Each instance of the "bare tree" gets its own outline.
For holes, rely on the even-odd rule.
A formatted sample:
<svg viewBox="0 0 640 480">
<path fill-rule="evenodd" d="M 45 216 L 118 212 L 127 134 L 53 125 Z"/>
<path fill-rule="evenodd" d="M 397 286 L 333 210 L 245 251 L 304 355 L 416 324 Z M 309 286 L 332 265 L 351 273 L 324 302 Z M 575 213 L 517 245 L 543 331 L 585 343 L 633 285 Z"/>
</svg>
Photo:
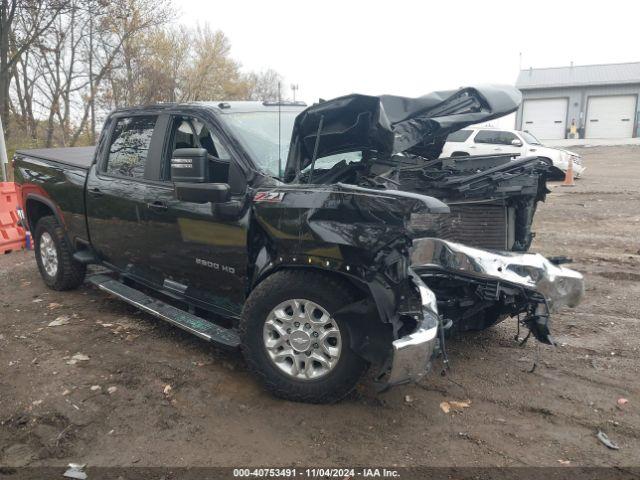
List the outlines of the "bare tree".
<svg viewBox="0 0 640 480">
<path fill-rule="evenodd" d="M 49 29 L 59 14 L 66 6 L 64 1 L 48 0 L 0 0 L 0 110 L 6 130 L 9 131 L 10 86 L 16 64 L 24 53 L 28 50 L 41 35 Z"/>
<path fill-rule="evenodd" d="M 115 107 L 162 102 L 227 99 L 247 99 L 276 100 L 281 76 L 273 70 L 248 74 L 242 73 L 240 63 L 231 56 L 231 44 L 223 32 L 214 30 L 205 24 L 194 29 L 169 25 L 172 9 L 168 0 L 0 0 L 0 41 L 5 36 L 8 43 L 2 73 L 10 74 L 2 85 L 5 93 L 0 99 L 6 103 L 0 109 L 8 109 L 27 135 L 19 138 L 18 143 L 24 144 L 27 138 L 32 145 L 42 143 L 47 146 L 95 142 L 98 117 Z"/>
<path fill-rule="evenodd" d="M 272 69 L 268 69 L 259 73 L 252 72 L 247 75 L 248 90 L 248 99 L 253 100 L 272 101 L 276 101 L 284 98 L 283 83 L 283 78 L 279 73 Z"/>
<path fill-rule="evenodd" d="M 213 31 L 207 23 L 192 33 L 191 44 L 192 52 L 190 56 L 191 65 L 187 72 L 180 90 L 180 99 L 196 101 L 201 100 L 230 99 L 242 99 L 247 97 L 247 85 L 240 72 L 240 64 L 231 57 L 230 52 L 231 46 L 229 40 L 221 30 Z"/>
</svg>

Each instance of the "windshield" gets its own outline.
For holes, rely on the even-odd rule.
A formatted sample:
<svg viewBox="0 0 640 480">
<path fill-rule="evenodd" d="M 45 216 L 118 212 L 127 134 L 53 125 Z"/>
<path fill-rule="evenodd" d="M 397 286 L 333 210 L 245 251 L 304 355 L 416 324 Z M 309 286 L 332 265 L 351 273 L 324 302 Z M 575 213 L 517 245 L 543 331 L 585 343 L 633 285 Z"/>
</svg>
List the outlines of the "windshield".
<svg viewBox="0 0 640 480">
<path fill-rule="evenodd" d="M 362 160 L 362 151 L 354 151 L 338 154 L 336 154 L 318 158 L 317 159 L 314 166 L 314 170 L 329 170 L 337 164 L 343 161 L 347 163 L 358 162 Z M 309 172 L 311 168 L 311 164 L 302 170 L 302 172 Z"/>
<path fill-rule="evenodd" d="M 284 169 L 288 154 L 294 121 L 299 111 L 281 111 L 279 124 L 277 111 L 269 111 L 267 112 L 241 112 L 225 114 L 225 119 L 230 127 L 239 138 L 252 157 L 261 169 L 276 177 L 280 177 L 283 172 L 279 172 L 279 158 L 281 161 L 281 168 Z M 280 142 L 277 136 L 280 130 Z M 280 145 L 280 153 L 278 151 Z"/>
<path fill-rule="evenodd" d="M 528 132 L 522 131 L 524 132 L 520 132 L 522 136 L 527 144 L 538 145 L 542 145 L 541 143 L 535 136 Z"/>
</svg>

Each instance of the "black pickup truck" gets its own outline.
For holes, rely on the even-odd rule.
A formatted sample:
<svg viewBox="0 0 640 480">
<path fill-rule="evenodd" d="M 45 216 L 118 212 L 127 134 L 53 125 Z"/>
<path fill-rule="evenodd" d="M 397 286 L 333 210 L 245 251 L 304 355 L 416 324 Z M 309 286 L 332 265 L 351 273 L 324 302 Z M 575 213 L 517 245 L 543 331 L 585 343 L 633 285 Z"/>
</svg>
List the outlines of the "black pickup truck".
<svg viewBox="0 0 640 480">
<path fill-rule="evenodd" d="M 344 397 L 372 364 L 378 369 L 374 380 L 382 388 L 422 378 L 437 355 L 445 356 L 446 331 L 486 328 L 508 317 L 515 317 L 539 340 L 550 344 L 549 315 L 555 307 L 578 304 L 583 292 L 582 276 L 528 251 L 533 234 L 531 227 L 536 204 L 545 199 L 547 163 L 535 157 L 494 156 L 438 159 L 448 133 L 513 112 L 521 101 L 519 91 L 509 87 L 481 87 L 434 93 L 415 99 L 391 96 L 349 95 L 308 107 L 295 103 L 230 102 L 170 104 L 121 110 L 110 113 L 96 147 L 18 151 L 14 157 L 15 179 L 20 186 L 28 227 L 33 231 L 36 258 L 44 283 L 56 290 L 73 289 L 84 283 L 88 264 L 101 265 L 87 279 L 101 289 L 202 338 L 232 348 L 241 347 L 248 364 L 269 391 L 287 399 L 311 402 L 332 402 Z"/>
</svg>

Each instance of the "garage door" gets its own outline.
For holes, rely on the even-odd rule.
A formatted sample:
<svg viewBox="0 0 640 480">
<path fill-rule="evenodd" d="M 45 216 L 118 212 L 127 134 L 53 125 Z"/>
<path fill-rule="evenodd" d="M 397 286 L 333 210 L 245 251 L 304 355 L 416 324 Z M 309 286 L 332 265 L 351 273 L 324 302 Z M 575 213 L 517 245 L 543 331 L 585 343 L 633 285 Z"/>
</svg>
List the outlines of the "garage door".
<svg viewBox="0 0 640 480">
<path fill-rule="evenodd" d="M 542 99 L 540 100 L 525 100 L 523 106 L 523 118 L 522 129 L 531 133 L 540 139 L 561 139 L 565 138 L 566 129 L 567 107 L 568 102 L 567 99 Z"/>
<path fill-rule="evenodd" d="M 633 133 L 633 129 L 636 105 L 636 96 L 632 95 L 619 96 L 589 97 L 587 109 L 586 138 L 631 138 Z"/>
</svg>

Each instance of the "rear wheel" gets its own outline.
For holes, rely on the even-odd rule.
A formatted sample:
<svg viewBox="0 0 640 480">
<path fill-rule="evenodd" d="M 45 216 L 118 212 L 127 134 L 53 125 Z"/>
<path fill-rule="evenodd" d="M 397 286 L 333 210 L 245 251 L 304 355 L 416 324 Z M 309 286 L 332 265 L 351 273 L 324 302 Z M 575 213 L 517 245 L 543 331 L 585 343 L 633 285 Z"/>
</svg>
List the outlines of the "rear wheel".
<svg viewBox="0 0 640 480">
<path fill-rule="evenodd" d="M 73 252 L 68 243 L 62 227 L 53 216 L 47 216 L 40 219 L 37 224 L 34 235 L 34 245 L 36 260 L 40 273 L 47 286 L 55 290 L 67 290 L 74 289 L 83 283 L 86 271 L 86 266 L 77 262 L 73 258 Z"/>
<path fill-rule="evenodd" d="M 342 320 L 332 317 L 337 310 L 356 300 L 350 295 L 348 285 L 320 273 L 308 271 L 284 271 L 273 274 L 256 287 L 245 304 L 240 325 L 243 352 L 249 366 L 268 390 L 276 396 L 290 400 L 313 403 L 332 403 L 345 397 L 356 385 L 368 367 L 368 363 L 351 350 L 349 328 Z"/>
</svg>

